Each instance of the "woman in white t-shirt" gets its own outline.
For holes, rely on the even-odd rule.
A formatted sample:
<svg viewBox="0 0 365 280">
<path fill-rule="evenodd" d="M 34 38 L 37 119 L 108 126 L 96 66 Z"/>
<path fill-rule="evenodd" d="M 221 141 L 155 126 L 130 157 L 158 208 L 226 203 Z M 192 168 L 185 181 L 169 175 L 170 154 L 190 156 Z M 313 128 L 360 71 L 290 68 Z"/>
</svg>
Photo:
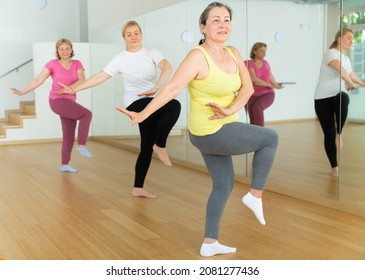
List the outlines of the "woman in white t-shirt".
<svg viewBox="0 0 365 280">
<path fill-rule="evenodd" d="M 343 53 L 351 49 L 354 36 L 352 29 L 344 28 L 336 33 L 335 39 L 328 50 L 325 54 L 321 65 L 320 74 L 315 94 L 315 110 L 324 133 L 324 144 L 326 153 L 331 165 L 331 176 L 338 176 L 337 152 L 342 146 L 342 140 L 341 133 L 347 118 L 349 101 L 348 91 L 352 90 L 356 88 L 355 83 L 361 86 L 365 86 L 365 80 L 360 80 L 352 69 L 350 59 Z"/>
<path fill-rule="evenodd" d="M 71 88 L 63 85 L 65 90 L 59 93 L 66 92 L 72 93 L 98 85 L 117 74 L 121 74 L 123 78 L 125 91 L 124 96 L 124 103 L 128 110 L 140 112 L 147 106 L 154 96 L 168 80 L 172 72 L 172 66 L 163 56 L 160 52 L 152 48 L 147 48 L 142 46 L 142 32 L 138 23 L 134 21 L 129 21 L 122 27 L 122 35 L 126 45 L 126 49 L 112 58 L 102 71 L 92 76 L 83 83 L 75 87 Z M 166 145 L 167 138 L 171 130 L 177 121 L 180 114 L 181 106 L 179 100 L 173 99 L 138 125 L 141 137 L 140 151 L 135 168 L 135 175 L 134 186 L 132 192 L 132 196 L 154 198 L 158 197 L 142 188 L 151 162 L 153 152 L 155 152 L 163 163 L 168 166 L 172 165 L 167 152 Z M 161 69 L 158 77 L 157 67 Z"/>
</svg>

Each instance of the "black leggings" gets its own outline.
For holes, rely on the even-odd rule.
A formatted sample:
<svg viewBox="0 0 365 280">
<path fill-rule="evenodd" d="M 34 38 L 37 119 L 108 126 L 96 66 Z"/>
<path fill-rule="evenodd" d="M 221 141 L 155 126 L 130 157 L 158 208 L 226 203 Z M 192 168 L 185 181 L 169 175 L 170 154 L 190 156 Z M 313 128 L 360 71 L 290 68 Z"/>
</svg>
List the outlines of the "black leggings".
<svg viewBox="0 0 365 280">
<path fill-rule="evenodd" d="M 337 157 L 336 138 L 336 134 L 341 134 L 342 130 L 347 118 L 348 113 L 349 97 L 347 93 L 341 92 L 335 96 L 323 99 L 315 100 L 315 110 L 322 128 L 324 135 L 324 144 L 326 153 L 329 160 L 332 168 L 337 166 Z"/>
<path fill-rule="evenodd" d="M 144 182 L 151 162 L 153 151 L 153 146 L 155 143 L 158 147 L 165 148 L 168 135 L 178 119 L 180 114 L 181 106 L 179 100 L 173 99 L 151 115 L 139 125 L 139 129 L 141 138 L 140 146 L 140 150 L 135 167 L 135 176 L 134 187 L 143 188 Z M 154 98 L 144 98 L 137 100 L 127 107 L 127 110 L 137 112 L 142 111 L 150 102 Z"/>
</svg>

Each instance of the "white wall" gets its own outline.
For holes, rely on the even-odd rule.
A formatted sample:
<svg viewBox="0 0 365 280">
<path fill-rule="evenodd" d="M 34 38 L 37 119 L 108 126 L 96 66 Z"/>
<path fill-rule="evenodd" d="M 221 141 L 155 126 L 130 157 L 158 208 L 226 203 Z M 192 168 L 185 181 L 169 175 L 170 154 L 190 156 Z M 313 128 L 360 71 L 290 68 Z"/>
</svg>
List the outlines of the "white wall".
<svg viewBox="0 0 365 280">
<path fill-rule="evenodd" d="M 0 76 L 33 57 L 32 50 L 33 43 L 40 42 L 54 42 L 62 37 L 67 38 L 74 42 L 78 42 L 80 38 L 80 21 L 79 0 L 47 1 L 46 9 L 38 10 L 33 7 L 31 0 L 0 0 L 0 51 L 1 55 L 0 72 Z M 0 79 L 0 119 L 4 117 L 4 110 L 9 109 L 18 109 L 18 100 L 28 100 L 33 99 L 32 93 L 20 98 L 11 94 L 8 87 L 17 87 L 22 88 L 26 86 L 37 73 L 33 73 L 31 63 L 20 70 Z M 53 52 L 49 58 L 55 57 Z M 54 50 L 54 46 L 52 46 L 52 51 Z"/>
<path fill-rule="evenodd" d="M 90 31 L 99 28 L 103 28 L 108 25 L 110 25 L 125 19 L 142 15 L 180 2 L 185 1 L 183 0 L 132 0 L 134 1 L 127 0 L 88 0 L 88 5 L 89 25 Z"/>
</svg>

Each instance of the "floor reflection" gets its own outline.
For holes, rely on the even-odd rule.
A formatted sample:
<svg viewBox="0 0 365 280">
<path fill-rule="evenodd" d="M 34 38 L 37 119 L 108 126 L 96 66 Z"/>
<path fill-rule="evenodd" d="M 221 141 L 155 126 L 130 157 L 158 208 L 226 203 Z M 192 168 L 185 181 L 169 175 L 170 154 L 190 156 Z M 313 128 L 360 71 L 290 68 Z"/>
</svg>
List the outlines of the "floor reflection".
<svg viewBox="0 0 365 280">
<path fill-rule="evenodd" d="M 365 190 L 364 186 L 365 178 L 365 124 L 353 123 L 345 125 L 343 136 L 344 145 L 341 152 L 340 157 L 341 164 L 340 167 L 340 200 L 351 202 L 357 205 L 365 207 Z"/>
<path fill-rule="evenodd" d="M 354 202 L 365 206 L 365 191 L 362 184 L 365 180 L 365 162 L 363 158 L 365 154 L 365 124 L 346 124 L 343 137 L 344 145 L 340 155 L 340 180 L 330 176 L 330 166 L 323 147 L 323 134 L 318 122 L 310 120 L 306 121 L 276 123 L 266 125 L 278 131 L 279 137 L 279 145 L 275 162 L 269 178 L 267 189 L 299 198 L 303 196 L 311 196 L 329 199 Z M 198 150 L 190 144 L 186 131 L 169 136 L 167 145 L 171 159 L 174 163 L 206 171 L 202 158 Z M 234 156 L 235 173 L 238 181 L 244 182 L 249 184 L 251 171 L 252 153 L 247 156 Z M 139 137 L 124 137 L 93 137 L 94 140 L 134 151 L 139 151 Z"/>
</svg>

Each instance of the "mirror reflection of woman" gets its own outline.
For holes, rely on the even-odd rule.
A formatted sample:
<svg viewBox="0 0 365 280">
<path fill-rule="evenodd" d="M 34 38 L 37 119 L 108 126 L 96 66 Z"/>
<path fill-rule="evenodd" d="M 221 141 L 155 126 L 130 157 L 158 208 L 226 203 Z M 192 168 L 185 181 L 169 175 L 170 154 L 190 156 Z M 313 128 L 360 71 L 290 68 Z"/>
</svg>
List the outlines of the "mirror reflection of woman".
<svg viewBox="0 0 365 280">
<path fill-rule="evenodd" d="M 279 89 L 283 88 L 283 83 L 277 83 L 271 71 L 270 65 L 267 60 L 265 60 L 266 55 L 267 45 L 261 42 L 256 42 L 253 46 L 250 53 L 251 60 L 246 61 L 247 65 L 254 88 L 254 92 L 248 102 L 246 106 L 247 112 L 248 110 L 250 124 L 264 126 L 264 110 L 273 104 L 275 97 L 275 93 L 274 89 Z"/>
<path fill-rule="evenodd" d="M 153 48 L 142 47 L 142 31 L 138 23 L 134 21 L 129 21 L 122 27 L 122 36 L 125 42 L 126 49 L 114 56 L 104 68 L 103 70 L 92 76 L 83 83 L 75 87 L 68 87 L 64 85 L 64 91 L 72 93 L 96 86 L 118 74 L 122 74 L 125 89 L 124 98 L 124 103 L 127 109 L 139 112 L 143 110 L 153 99 L 154 97 L 169 78 L 172 72 L 172 66 L 168 61 L 160 52 Z M 167 152 L 166 145 L 168 135 L 178 119 L 180 114 L 181 106 L 178 100 L 174 99 L 169 102 L 139 125 L 139 129 L 141 137 L 140 150 L 135 167 L 135 171 L 134 186 L 132 190 L 132 196 L 137 197 L 155 198 L 158 196 L 144 189 L 144 183 L 152 158 L 153 152 L 155 152 L 161 161 L 168 166 L 172 165 Z M 161 70 L 158 76 L 157 67 Z"/>
<path fill-rule="evenodd" d="M 353 30 L 345 28 L 336 33 L 335 38 L 329 49 L 325 54 L 321 64 L 319 80 L 317 86 L 315 94 L 315 110 L 319 120 L 324 136 L 324 147 L 331 166 L 331 176 L 337 177 L 338 173 L 337 150 L 342 149 L 343 143 L 341 134 L 348 115 L 349 95 L 349 91 L 356 89 L 356 85 L 365 86 L 365 80 L 360 80 L 358 76 L 353 72 L 350 60 L 348 56 L 343 53 L 350 50 L 354 39 Z"/>
</svg>

